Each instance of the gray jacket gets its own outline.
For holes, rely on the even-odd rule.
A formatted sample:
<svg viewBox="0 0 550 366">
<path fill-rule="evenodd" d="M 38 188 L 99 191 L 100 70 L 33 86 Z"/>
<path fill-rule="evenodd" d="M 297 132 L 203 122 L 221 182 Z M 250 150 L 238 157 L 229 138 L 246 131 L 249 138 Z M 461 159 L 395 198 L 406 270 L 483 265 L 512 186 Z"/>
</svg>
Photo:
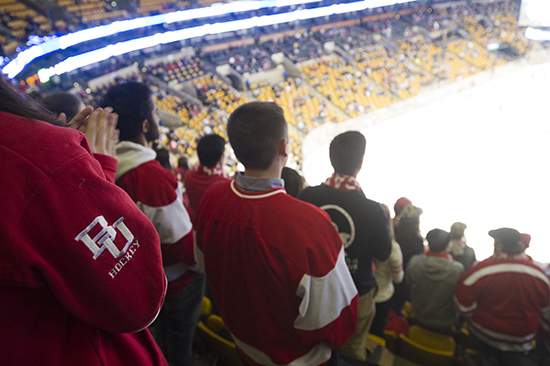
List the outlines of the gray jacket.
<svg viewBox="0 0 550 366">
<path fill-rule="evenodd" d="M 443 330 L 448 329 L 457 324 L 458 320 L 458 313 L 454 305 L 453 298 L 455 287 L 464 271 L 464 266 L 460 263 L 448 258 L 431 256 L 424 254 L 412 256 L 406 272 L 406 281 L 411 288 L 411 297 L 412 313 L 416 322 L 420 325 L 435 330 Z"/>
</svg>

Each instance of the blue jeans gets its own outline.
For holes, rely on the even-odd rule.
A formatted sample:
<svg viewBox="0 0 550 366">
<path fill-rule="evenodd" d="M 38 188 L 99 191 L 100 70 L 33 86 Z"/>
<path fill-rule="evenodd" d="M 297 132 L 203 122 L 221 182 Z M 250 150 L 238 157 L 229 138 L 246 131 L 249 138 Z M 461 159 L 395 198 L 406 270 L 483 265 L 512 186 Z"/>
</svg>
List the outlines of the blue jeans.
<svg viewBox="0 0 550 366">
<path fill-rule="evenodd" d="M 194 335 L 200 313 L 202 299 L 204 291 L 205 275 L 201 273 L 197 273 L 192 281 L 180 292 L 166 297 L 164 304 L 156 320 L 152 325 L 154 337 L 170 366 L 190 366 L 193 362 L 193 357 L 192 348 Z"/>
</svg>

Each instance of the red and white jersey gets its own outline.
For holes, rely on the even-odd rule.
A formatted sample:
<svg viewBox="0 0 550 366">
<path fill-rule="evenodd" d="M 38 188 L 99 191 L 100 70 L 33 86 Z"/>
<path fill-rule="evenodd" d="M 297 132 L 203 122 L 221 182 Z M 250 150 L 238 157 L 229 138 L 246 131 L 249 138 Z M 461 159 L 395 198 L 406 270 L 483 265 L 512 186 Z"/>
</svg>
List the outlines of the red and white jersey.
<svg viewBox="0 0 550 366">
<path fill-rule="evenodd" d="M 543 311 L 550 303 L 550 282 L 546 274 L 527 256 L 523 254 L 513 256 L 509 255 L 497 254 L 470 267 L 457 286 L 455 292 L 455 300 L 461 314 L 469 318 L 469 328 L 472 333 L 487 344 L 502 351 L 511 351 L 520 352 L 527 351 L 532 348 L 538 325 Z"/>
<path fill-rule="evenodd" d="M 544 337 L 548 339 L 550 339 L 550 302 L 547 307 L 543 309 L 543 313 L 539 326 L 539 330 Z M 549 278 L 550 278 L 550 263 L 548 264 L 540 264 L 539 262 L 539 265 Z"/>
<path fill-rule="evenodd" d="M 287 195 L 284 188 L 276 188 L 261 192 L 253 193 L 239 189 L 234 181 L 214 183 L 205 193 L 199 207 L 196 229 L 195 257 L 200 267 L 204 269 L 216 304 L 244 360 L 250 365 L 280 365 L 307 366 L 324 365 L 331 357 L 331 348 L 338 348 L 345 344 L 354 333 L 357 322 L 358 294 L 346 265 L 341 239 L 324 210 Z"/>
<path fill-rule="evenodd" d="M 199 203 L 204 193 L 209 186 L 219 181 L 228 180 L 231 179 L 223 176 L 223 175 L 214 173 L 214 169 L 205 167 L 201 165 L 195 169 L 187 171 L 184 176 L 184 184 L 189 200 L 189 204 L 195 216 L 197 213 Z"/>
<path fill-rule="evenodd" d="M 0 112 L 0 168 L 3 172 L 0 177 L 2 212 L 0 222 L 0 357 L 1 366 L 38 365 L 168 365 L 148 331 L 143 331 L 156 317 L 161 307 L 166 289 L 166 280 L 162 270 L 158 237 L 152 225 L 123 190 L 108 181 L 98 161 L 94 159 L 83 134 L 77 131 Z"/>
<path fill-rule="evenodd" d="M 183 204 L 182 191 L 182 186 L 171 172 L 163 167 L 155 160 L 156 154 L 153 149 L 128 141 L 122 141 L 117 146 L 117 153 L 118 167 L 116 177 L 116 184 L 126 191 L 145 215 L 150 219 L 157 231 L 160 239 L 165 273 L 169 282 L 168 295 L 181 291 L 193 278 L 195 265 L 193 253 L 193 239 L 192 226 L 189 215 Z"/>
</svg>

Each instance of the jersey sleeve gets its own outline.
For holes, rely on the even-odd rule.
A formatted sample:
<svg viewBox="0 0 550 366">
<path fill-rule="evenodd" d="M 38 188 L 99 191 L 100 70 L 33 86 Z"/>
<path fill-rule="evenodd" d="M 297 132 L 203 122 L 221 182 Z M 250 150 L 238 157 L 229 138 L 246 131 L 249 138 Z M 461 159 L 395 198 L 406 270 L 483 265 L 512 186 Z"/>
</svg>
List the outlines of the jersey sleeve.
<svg viewBox="0 0 550 366">
<path fill-rule="evenodd" d="M 295 328 L 304 344 L 311 344 L 319 342 L 324 342 L 332 348 L 340 348 L 351 338 L 355 331 L 358 319 L 358 293 L 345 262 L 345 253 L 342 246 L 333 267 L 325 276 L 316 276 L 305 274 L 300 281 L 296 294 L 301 300 L 299 308 L 299 314 L 294 323 Z"/>
<path fill-rule="evenodd" d="M 27 269 L 21 280 L 25 287 L 47 288 L 72 315 L 94 327 L 117 333 L 136 332 L 148 326 L 156 317 L 163 303 L 167 282 L 162 267 L 159 238 L 152 224 L 123 190 L 105 179 L 101 165 L 93 158 L 84 139 L 75 150 L 75 158 L 53 173 L 42 177 L 43 183 L 40 189 L 27 203 L 19 222 L 20 244 L 17 255 L 20 267 Z"/>
<path fill-rule="evenodd" d="M 112 183 L 115 182 L 117 166 L 117 159 L 107 155 L 99 154 L 93 154 L 94 157 L 100 164 L 107 180 Z"/>
<path fill-rule="evenodd" d="M 396 242 L 392 242 L 392 251 L 390 257 L 390 271 L 392 279 L 395 284 L 400 284 L 403 280 L 404 276 L 403 265 L 403 258 L 401 250 L 399 246 Z"/>
<path fill-rule="evenodd" d="M 369 234 L 371 237 L 371 243 L 375 244 L 371 248 L 374 257 L 380 261 L 384 261 L 388 259 L 392 251 L 392 242 L 388 224 L 388 220 L 379 203 L 373 207 L 373 213 L 369 218 L 369 223 L 370 227 Z"/>
<path fill-rule="evenodd" d="M 469 271 L 466 272 L 459 281 L 455 289 L 454 298 L 455 304 L 460 314 L 466 317 L 470 317 L 474 316 L 477 308 L 477 301 L 479 289 L 476 282 L 469 285 L 468 278 L 475 272 L 475 266 L 472 266 Z"/>
<path fill-rule="evenodd" d="M 165 266 L 170 266 L 180 262 L 192 267 L 195 263 L 193 253 L 193 241 L 192 224 L 188 213 L 183 203 L 182 185 L 179 181 L 174 195 L 175 199 L 169 204 L 162 206 L 154 206 L 138 202 L 138 206 L 152 222 L 158 233 L 162 247 L 163 262 Z"/>
</svg>

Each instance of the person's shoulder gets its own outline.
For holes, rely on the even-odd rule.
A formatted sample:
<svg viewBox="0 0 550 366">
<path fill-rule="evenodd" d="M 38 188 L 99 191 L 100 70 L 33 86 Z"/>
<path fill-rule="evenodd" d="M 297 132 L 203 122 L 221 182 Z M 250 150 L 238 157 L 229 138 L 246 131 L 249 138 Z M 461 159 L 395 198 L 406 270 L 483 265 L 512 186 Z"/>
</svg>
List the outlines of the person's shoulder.
<svg viewBox="0 0 550 366">
<path fill-rule="evenodd" d="M 301 191 L 299 195 L 300 199 L 302 199 L 302 197 L 307 197 L 309 196 L 318 194 L 319 191 L 323 189 L 322 186 L 324 185 L 319 185 L 317 186 L 309 186 L 305 188 Z"/>
<path fill-rule="evenodd" d="M 162 184 L 170 184 L 170 186 L 177 186 L 178 182 L 174 174 L 169 170 L 165 168 L 156 160 L 150 160 L 134 168 L 135 171 L 139 173 L 142 177 L 146 177 L 155 182 L 160 186 Z"/>
<path fill-rule="evenodd" d="M 451 265 L 449 268 L 453 271 L 458 273 L 461 274 L 465 271 L 465 267 L 464 266 L 461 262 L 453 260 L 450 260 L 451 264 Z"/>
<path fill-rule="evenodd" d="M 83 145 L 84 135 L 78 131 L 65 127 L 55 126 L 45 122 L 39 121 L 32 121 L 26 118 L 13 115 L 8 113 L 0 112 L 0 144 L 6 149 L 11 151 L 20 159 L 22 159 L 49 174 L 79 158 L 86 157 L 92 158 L 91 152 L 85 149 Z"/>
</svg>

